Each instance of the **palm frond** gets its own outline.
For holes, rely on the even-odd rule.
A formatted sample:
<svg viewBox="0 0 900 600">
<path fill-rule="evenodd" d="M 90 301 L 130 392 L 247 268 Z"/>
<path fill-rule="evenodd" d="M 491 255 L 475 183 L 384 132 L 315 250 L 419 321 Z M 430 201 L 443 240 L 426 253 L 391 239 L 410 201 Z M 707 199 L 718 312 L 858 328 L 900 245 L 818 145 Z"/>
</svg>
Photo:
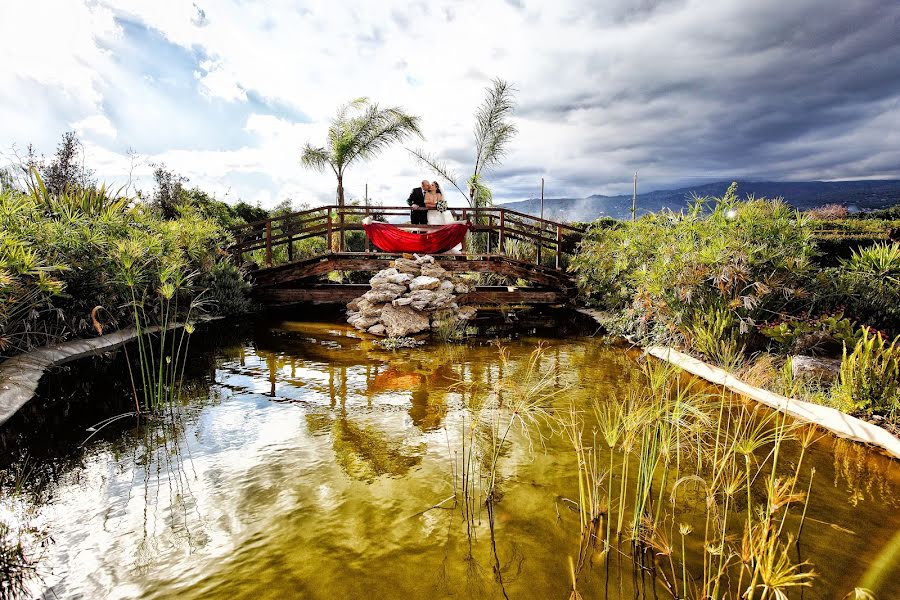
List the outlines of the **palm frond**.
<svg viewBox="0 0 900 600">
<path fill-rule="evenodd" d="M 301 158 L 301 163 L 306 167 L 320 171 L 324 171 L 327 166 L 330 165 L 330 154 L 326 148 L 320 147 L 314 147 L 308 142 L 302 151 Z"/>
<path fill-rule="evenodd" d="M 446 164 L 433 155 L 426 152 L 422 148 L 414 149 L 407 148 L 407 150 L 418 162 L 431 169 L 436 175 L 449 183 L 469 202 L 469 196 L 457 185 L 457 175 L 451 171 Z"/>
<path fill-rule="evenodd" d="M 475 176 L 479 176 L 482 171 L 498 164 L 506 152 L 508 144 L 517 132 L 516 126 L 507 120 L 516 106 L 513 97 L 515 89 L 510 83 L 496 78 L 492 83 L 492 87 L 488 88 L 487 95 L 483 102 L 476 112 L 476 125 L 475 129 L 476 147 Z"/>
</svg>

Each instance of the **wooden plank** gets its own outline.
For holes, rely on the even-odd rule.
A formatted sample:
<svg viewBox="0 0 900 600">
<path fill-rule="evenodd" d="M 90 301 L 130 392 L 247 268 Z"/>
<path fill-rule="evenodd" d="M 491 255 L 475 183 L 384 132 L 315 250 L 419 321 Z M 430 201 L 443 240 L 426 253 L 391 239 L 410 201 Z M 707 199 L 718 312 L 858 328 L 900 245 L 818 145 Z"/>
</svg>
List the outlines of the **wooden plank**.
<svg viewBox="0 0 900 600">
<path fill-rule="evenodd" d="M 344 304 L 364 294 L 371 287 L 366 284 L 321 284 L 302 287 L 286 288 L 265 288 L 255 289 L 253 293 L 254 299 L 268 305 L 279 305 L 301 303 L 328 304 Z M 458 297 L 459 304 L 482 306 L 490 306 L 508 304 L 557 304 L 566 302 L 568 297 L 555 290 L 550 290 L 543 288 L 511 288 L 496 286 L 485 286 Z"/>
<path fill-rule="evenodd" d="M 331 271 L 346 271 L 373 272 L 387 268 L 396 257 L 392 255 L 353 253 L 351 254 L 333 254 L 297 262 L 251 273 L 257 286 L 263 287 L 287 284 L 291 282 L 325 274 Z M 532 264 L 503 257 L 485 257 L 470 259 L 461 256 L 441 258 L 437 262 L 446 270 L 455 273 L 494 273 L 517 279 L 523 279 L 531 283 L 555 287 L 565 291 L 572 286 L 571 281 L 565 274 L 551 269 L 544 269 Z"/>
</svg>

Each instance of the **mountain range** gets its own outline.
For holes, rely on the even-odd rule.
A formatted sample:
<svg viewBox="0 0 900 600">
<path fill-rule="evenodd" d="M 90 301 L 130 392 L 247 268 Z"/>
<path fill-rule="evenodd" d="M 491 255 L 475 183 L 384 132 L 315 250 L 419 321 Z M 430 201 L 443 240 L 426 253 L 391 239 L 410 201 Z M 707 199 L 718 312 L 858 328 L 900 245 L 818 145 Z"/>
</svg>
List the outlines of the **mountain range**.
<svg viewBox="0 0 900 600">
<path fill-rule="evenodd" d="M 780 197 L 797 209 L 804 210 L 828 204 L 841 204 L 853 211 L 868 211 L 900 204 L 900 180 L 861 180 L 828 182 L 820 181 L 785 182 L 769 181 L 738 181 L 738 193 L 741 198 L 749 196 L 771 198 Z M 584 198 L 544 198 L 544 218 L 560 221 L 592 221 L 601 217 L 620 219 L 630 218 L 632 198 L 631 194 L 615 196 L 595 195 Z M 653 191 L 637 194 L 637 215 L 668 209 L 676 212 L 686 207 L 694 196 L 707 197 L 722 197 L 732 182 L 721 181 L 674 189 Z M 540 198 L 532 198 L 527 200 L 504 203 L 503 207 L 536 216 L 540 215 Z"/>
</svg>

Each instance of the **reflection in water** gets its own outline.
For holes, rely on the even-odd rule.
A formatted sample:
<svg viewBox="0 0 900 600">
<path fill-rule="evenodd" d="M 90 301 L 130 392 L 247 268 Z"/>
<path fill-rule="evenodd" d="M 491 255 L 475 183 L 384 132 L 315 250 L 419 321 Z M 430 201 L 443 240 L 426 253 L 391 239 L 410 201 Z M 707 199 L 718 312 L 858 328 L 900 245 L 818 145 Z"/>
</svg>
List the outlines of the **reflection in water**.
<svg viewBox="0 0 900 600">
<path fill-rule="evenodd" d="M 35 595 L 90 598 L 369 597 L 567 598 L 572 588 L 568 557 L 581 564 L 577 590 L 586 598 L 665 597 L 667 592 L 643 569 L 631 569 L 632 556 L 580 560 L 577 467 L 569 441 L 548 421 L 528 436 L 517 424 L 502 442 L 510 407 L 525 392 L 532 349 L 546 341 L 539 371 L 549 390 L 565 390 L 565 398 L 545 397 L 553 411 L 570 401 L 615 400 L 625 386 L 642 380 L 635 355 L 588 338 L 554 340 L 530 335 L 508 341 L 509 360 L 501 360 L 495 345 L 434 345 L 396 352 L 384 352 L 341 324 L 286 322 L 258 329 L 241 342 L 220 343 L 191 365 L 192 399 L 173 421 L 132 422 L 103 432 L 81 449 L 85 427 L 115 413 L 128 392 L 75 372 L 50 379 L 46 402 L 16 418 L 3 432 L 7 474 L 20 468 L 26 452 L 33 457 L 32 483 L 41 490 L 33 504 L 53 536 Z M 899 478 L 894 465 L 856 445 L 825 438 L 812 445 L 804 462 L 817 468 L 802 543 L 803 558 L 813 562 L 820 578 L 806 597 L 839 598 L 852 589 L 891 542 L 900 523 L 896 508 Z M 685 483 L 678 501 L 685 520 L 703 522 L 702 492 Z M 695 534 L 683 537 L 693 567 L 702 566 L 704 554 Z M 62 405 L 60 390 L 90 379 L 96 380 Z M 797 461 L 800 449 L 797 443 L 784 449 L 784 461 Z M 899 574 L 890 562 L 878 576 L 885 582 Z M 747 509 L 738 493 L 734 510 Z M 677 527 L 667 539 L 682 542 Z"/>
</svg>

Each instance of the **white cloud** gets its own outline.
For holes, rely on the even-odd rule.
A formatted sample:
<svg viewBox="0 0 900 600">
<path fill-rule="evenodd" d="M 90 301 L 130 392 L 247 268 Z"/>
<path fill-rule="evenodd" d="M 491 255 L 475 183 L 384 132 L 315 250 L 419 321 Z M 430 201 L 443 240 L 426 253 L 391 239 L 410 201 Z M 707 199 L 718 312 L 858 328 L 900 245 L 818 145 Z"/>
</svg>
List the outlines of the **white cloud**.
<svg viewBox="0 0 900 600">
<path fill-rule="evenodd" d="M 71 124 L 72 128 L 83 138 L 91 138 L 94 136 L 98 136 L 111 139 L 116 137 L 117 131 L 110 120 L 105 115 L 99 114 L 95 114 Z"/>
<path fill-rule="evenodd" d="M 500 0 L 437 2 L 298 0 L 187 2 L 179 0 L 16 0 L 13 14 L 0 17 L 0 36 L 10 57 L 0 65 L 0 145 L 36 141 L 49 148 L 68 123 L 92 137 L 90 147 L 112 170 L 129 146 L 148 153 L 143 162 L 163 162 L 219 195 L 271 204 L 289 195 L 297 201 L 328 202 L 334 198 L 334 177 L 301 169 L 299 151 L 305 142 L 323 143 L 328 122 L 338 105 L 362 94 L 421 115 L 429 151 L 459 159 L 451 164 L 462 173 L 471 161 L 473 111 L 492 75 L 509 79 L 519 88 L 519 132 L 502 171 L 493 175 L 500 199 L 535 193 L 542 175 L 555 196 L 625 191 L 634 169 L 646 180 L 668 183 L 686 175 L 731 176 L 762 174 L 814 177 L 868 176 L 875 168 L 883 175 L 899 177 L 896 147 L 883 144 L 876 134 L 895 112 L 900 45 L 890 31 L 891 11 L 869 0 L 823 14 L 814 0 L 709 3 L 689 1 L 521 2 L 522 9 Z M 351 195 L 362 196 L 367 182 L 372 197 L 398 204 L 425 171 L 398 147 L 369 163 L 352 166 L 346 184 Z M 136 44 L 117 24 L 116 18 L 146 25 L 193 61 L 187 83 L 174 79 L 164 60 L 150 69 L 127 52 Z M 141 61 L 152 60 L 166 48 L 140 47 Z M 99 176 L 114 179 L 124 173 L 97 167 Z M 138 135 L 154 149 L 141 148 L 132 137 Z M 843 130 L 827 129 L 825 122 L 842 124 Z M 34 44 L 34 30 L 41 30 L 41 43 Z"/>
</svg>

